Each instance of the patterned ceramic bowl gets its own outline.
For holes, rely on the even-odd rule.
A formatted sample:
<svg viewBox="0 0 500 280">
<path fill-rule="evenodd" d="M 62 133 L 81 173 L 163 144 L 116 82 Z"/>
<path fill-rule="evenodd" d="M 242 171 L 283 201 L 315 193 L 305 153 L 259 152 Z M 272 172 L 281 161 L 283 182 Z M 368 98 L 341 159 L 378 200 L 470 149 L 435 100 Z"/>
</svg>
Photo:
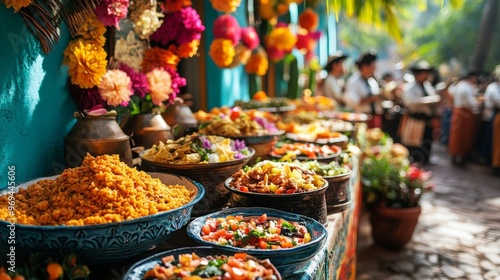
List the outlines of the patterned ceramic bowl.
<svg viewBox="0 0 500 280">
<path fill-rule="evenodd" d="M 202 244 L 208 246 L 213 246 L 221 250 L 229 252 L 245 252 L 260 259 L 264 259 L 268 258 L 276 267 L 283 277 L 289 275 L 302 268 L 320 251 L 324 244 L 328 234 L 326 229 L 323 225 L 311 218 L 291 213 L 268 208 L 253 207 L 251 208 L 231 208 L 197 218 L 188 225 L 187 232 L 189 237 Z M 251 217 L 258 217 L 263 214 L 267 214 L 268 219 L 278 219 L 282 218 L 288 221 L 294 221 L 305 225 L 311 235 L 311 242 L 292 248 L 268 250 L 270 249 L 254 249 L 240 248 L 222 245 L 203 240 L 201 236 L 202 228 L 208 218 L 213 218 L 242 215 L 244 218 Z"/>
<path fill-rule="evenodd" d="M 203 246 L 199 247 L 191 247 L 175 249 L 162 252 L 147 258 L 136 263 L 132 265 L 123 278 L 123 280 L 132 280 L 143 279 L 144 274 L 149 270 L 153 268 L 162 261 L 162 258 L 168 256 L 174 256 L 175 259 L 178 259 L 178 256 L 182 254 L 189 254 L 194 253 L 200 257 L 204 257 L 218 255 L 233 255 L 226 251 L 212 247 Z M 248 255 L 247 258 L 257 261 L 263 265 L 267 268 L 272 269 L 274 273 L 278 280 L 282 279 L 280 274 L 269 260 L 257 259 Z"/>
<path fill-rule="evenodd" d="M 95 225 L 81 226 L 37 226 L 16 224 L 16 248 L 24 249 L 29 252 L 66 253 L 74 252 L 84 264 L 98 264 L 122 261 L 141 254 L 148 250 L 153 249 L 169 238 L 171 234 L 186 224 L 190 220 L 192 208 L 203 196 L 205 191 L 200 184 L 187 178 L 171 174 L 149 173 L 152 177 L 160 179 L 163 183 L 184 185 L 189 190 L 194 191 L 191 201 L 182 207 L 148 216 L 126 221 Z M 0 242 L 6 245 L 9 232 L 8 223 L 0 219 Z M 42 179 L 55 179 L 57 176 L 46 178 L 41 178 L 17 186 L 16 191 L 22 188 L 26 188 L 33 183 Z"/>
</svg>

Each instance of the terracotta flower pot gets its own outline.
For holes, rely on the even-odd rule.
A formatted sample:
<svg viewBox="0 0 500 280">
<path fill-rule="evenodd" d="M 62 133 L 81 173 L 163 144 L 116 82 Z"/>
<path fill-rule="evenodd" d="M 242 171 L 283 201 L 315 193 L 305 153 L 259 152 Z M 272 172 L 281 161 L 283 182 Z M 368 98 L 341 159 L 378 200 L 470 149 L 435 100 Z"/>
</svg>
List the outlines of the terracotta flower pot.
<svg viewBox="0 0 500 280">
<path fill-rule="evenodd" d="M 415 228 L 417 224 L 421 209 L 420 207 L 406 208 L 390 208 L 383 206 L 376 206 L 371 209 L 371 215 L 370 220 L 372 227 L 372 235 L 375 242 L 380 245 L 393 249 L 402 249 L 411 239 Z"/>
</svg>

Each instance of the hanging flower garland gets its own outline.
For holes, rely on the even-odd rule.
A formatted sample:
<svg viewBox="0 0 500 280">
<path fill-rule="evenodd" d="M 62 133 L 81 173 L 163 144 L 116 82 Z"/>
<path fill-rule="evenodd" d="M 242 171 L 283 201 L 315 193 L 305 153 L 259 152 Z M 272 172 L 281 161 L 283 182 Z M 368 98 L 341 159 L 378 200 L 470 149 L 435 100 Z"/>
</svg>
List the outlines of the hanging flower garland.
<svg viewBox="0 0 500 280">
<path fill-rule="evenodd" d="M 308 8 L 299 15 L 299 30 L 297 35 L 297 39 L 296 48 L 301 51 L 304 55 L 306 61 L 310 61 L 315 56 L 314 49 L 316 48 L 317 42 L 321 36 L 321 32 L 316 31 L 318 27 L 319 23 L 319 17 L 312 9 Z"/>
<path fill-rule="evenodd" d="M 197 12 L 189 6 L 191 1 L 166 0 L 158 5 L 156 1 L 144 0 L 135 0 L 130 2 L 126 0 L 104 0 L 95 8 L 95 14 L 88 18 L 85 24 L 80 27 L 75 37 L 69 44 L 64 53 L 64 63 L 69 67 L 68 72 L 70 80 L 70 94 L 76 102 L 80 111 L 105 107 L 119 111 L 127 111 L 131 114 L 147 113 L 156 107 L 161 110 L 176 100 L 181 88 L 186 85 L 186 80 L 177 73 L 177 66 L 181 58 L 193 57 L 197 52 L 201 37 L 201 32 L 205 29 Z M 112 62 L 108 63 L 104 49 L 106 26 L 114 26 L 118 28 L 120 20 L 128 16 L 133 23 L 135 32 L 139 38 L 149 40 L 156 45 L 145 51 L 141 66 L 141 72 L 123 63 Z"/>
<path fill-rule="evenodd" d="M 290 53 L 293 49 L 297 41 L 297 37 L 293 34 L 288 25 L 284 23 L 278 23 L 274 29 L 265 37 L 265 45 L 268 56 L 272 61 L 278 61 L 284 58 L 286 54 Z"/>
<path fill-rule="evenodd" d="M 254 27 L 249 27 L 241 28 L 236 18 L 229 14 L 225 14 L 218 17 L 214 22 L 213 30 L 214 38 L 210 46 L 209 55 L 217 66 L 221 68 L 232 68 L 241 65 L 245 65 L 250 57 L 253 50 L 254 50 L 260 45 L 260 40 L 256 32 Z"/>
</svg>

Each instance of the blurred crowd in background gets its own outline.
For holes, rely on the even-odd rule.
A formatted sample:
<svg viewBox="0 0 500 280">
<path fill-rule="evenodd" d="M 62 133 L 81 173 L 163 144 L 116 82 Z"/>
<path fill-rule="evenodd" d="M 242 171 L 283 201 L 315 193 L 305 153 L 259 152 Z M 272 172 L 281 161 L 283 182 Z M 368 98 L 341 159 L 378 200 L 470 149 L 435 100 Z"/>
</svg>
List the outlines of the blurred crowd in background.
<svg viewBox="0 0 500 280">
<path fill-rule="evenodd" d="M 317 93 L 334 99 L 342 110 L 370 114 L 371 118 L 368 124 L 370 128 L 378 127 L 394 139 L 409 148 L 412 161 L 423 164 L 435 164 L 431 155 L 434 141 L 448 145 L 448 151 L 453 164 L 464 167 L 470 162 L 491 165 L 495 175 L 500 176 L 500 64 L 492 74 L 474 70 L 463 73 L 459 76 L 442 80 L 434 66 L 423 60 L 415 61 L 403 70 L 404 74 L 387 72 L 375 77 L 377 62 L 377 52 L 369 51 L 355 58 L 356 71 L 348 77 L 343 63 L 349 57 L 340 51 L 331 56 L 324 68 L 327 75 L 318 81 Z"/>
</svg>

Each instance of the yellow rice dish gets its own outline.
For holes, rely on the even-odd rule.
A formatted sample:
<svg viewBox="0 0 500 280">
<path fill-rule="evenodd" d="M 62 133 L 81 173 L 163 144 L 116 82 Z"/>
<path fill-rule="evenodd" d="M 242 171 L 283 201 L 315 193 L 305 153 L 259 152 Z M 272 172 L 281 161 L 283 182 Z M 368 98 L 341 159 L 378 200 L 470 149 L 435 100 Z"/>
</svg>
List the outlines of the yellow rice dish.
<svg viewBox="0 0 500 280">
<path fill-rule="evenodd" d="M 54 180 L 41 180 L 15 194 L 15 213 L 16 223 L 34 225 L 66 225 L 70 226 L 100 224 L 129 220 L 162 212 L 180 207 L 188 203 L 194 193 L 179 185 L 172 185 L 168 186 L 144 172 L 131 168 L 119 160 L 118 155 L 106 155 L 94 157 L 88 154 L 80 167 L 67 169 Z M 11 219 L 8 209 L 8 195 L 0 196 L 0 219 L 5 220 Z"/>
</svg>

